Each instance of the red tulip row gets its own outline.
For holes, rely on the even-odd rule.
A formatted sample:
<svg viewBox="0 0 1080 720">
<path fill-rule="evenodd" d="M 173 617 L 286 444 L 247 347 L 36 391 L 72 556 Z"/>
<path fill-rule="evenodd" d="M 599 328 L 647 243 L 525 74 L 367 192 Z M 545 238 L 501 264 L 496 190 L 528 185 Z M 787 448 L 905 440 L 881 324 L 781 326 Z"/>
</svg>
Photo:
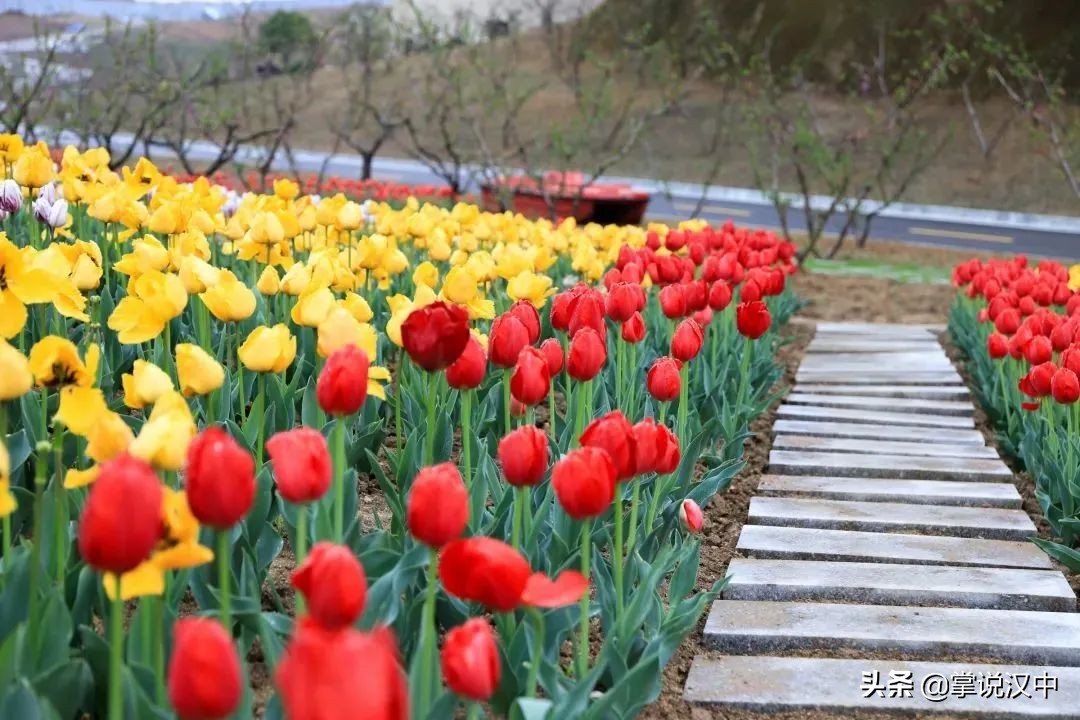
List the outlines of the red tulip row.
<svg viewBox="0 0 1080 720">
<path fill-rule="evenodd" d="M 190 445 L 181 479 L 193 517 L 216 533 L 216 579 L 195 574 L 187 581 L 207 618 L 182 618 L 174 625 L 166 697 L 180 718 L 225 718 L 236 712 L 246 694 L 241 658 L 254 639 L 253 622 L 277 693 L 265 714 L 299 720 L 447 718 L 463 700 L 471 717 L 486 709 L 514 716 L 536 702 L 548 717 L 632 717 L 657 691 L 640 673 L 667 662 L 674 639 L 686 637 L 715 592 L 695 593 L 702 506 L 738 470 L 747 424 L 766 404 L 765 391 L 778 376 L 768 331 L 795 309 L 785 281 L 793 269 L 791 247 L 772 235 L 727 226 L 649 235 L 643 248 L 624 247 L 599 288 L 578 283 L 553 296 L 545 314 L 527 300 L 510 304 L 488 325 L 475 326 L 466 308 L 439 300 L 413 310 L 401 324 L 401 350 L 387 404 L 368 398 L 370 360 L 351 344 L 329 355 L 308 388 L 322 416 L 302 413 L 306 425 L 258 434 L 229 422 L 204 428 Z M 77 542 L 82 561 L 112 582 L 176 539 L 163 532 L 160 508 L 166 488 L 148 464 L 125 454 L 102 465 L 79 517 Z M 247 578 L 264 570 L 240 543 L 254 515 L 281 522 L 293 549 L 296 622 L 270 633 L 264 627 L 278 616 L 263 609 Z M 370 426 L 376 429 L 369 465 L 392 519 L 383 526 L 362 531 L 356 507 L 357 442 Z M 109 610 L 109 712 L 123 711 L 123 600 L 115 592 Z M 559 662 L 566 639 L 575 647 L 568 668 Z M 486 331 L 486 347 L 473 332 Z"/>
<path fill-rule="evenodd" d="M 970 260 L 954 268 L 953 284 L 962 290 L 950 318 L 950 330 L 967 355 L 981 399 L 998 426 L 1005 447 L 1025 464 L 1036 480 L 1037 495 L 1060 543 L 1034 540 L 1050 554 L 1080 571 L 1080 554 L 1074 549 L 1080 539 L 1080 488 L 1074 482 L 1080 467 L 1080 298 L 1071 285 L 1069 270 L 1057 262 L 1044 260 L 1032 267 L 1023 255 L 1007 260 Z"/>
</svg>

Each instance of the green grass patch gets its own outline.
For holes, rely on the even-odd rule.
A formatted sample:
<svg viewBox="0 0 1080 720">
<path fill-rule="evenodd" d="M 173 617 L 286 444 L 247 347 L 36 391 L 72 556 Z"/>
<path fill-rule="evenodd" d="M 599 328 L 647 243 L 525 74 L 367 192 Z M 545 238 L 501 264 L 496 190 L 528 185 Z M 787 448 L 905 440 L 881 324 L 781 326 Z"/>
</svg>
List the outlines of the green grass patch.
<svg viewBox="0 0 1080 720">
<path fill-rule="evenodd" d="M 919 265 L 912 263 L 890 263 L 867 259 L 827 260 L 809 257 L 803 267 L 818 274 L 882 278 L 891 279 L 900 283 L 950 284 L 951 270 L 945 267 Z"/>
</svg>

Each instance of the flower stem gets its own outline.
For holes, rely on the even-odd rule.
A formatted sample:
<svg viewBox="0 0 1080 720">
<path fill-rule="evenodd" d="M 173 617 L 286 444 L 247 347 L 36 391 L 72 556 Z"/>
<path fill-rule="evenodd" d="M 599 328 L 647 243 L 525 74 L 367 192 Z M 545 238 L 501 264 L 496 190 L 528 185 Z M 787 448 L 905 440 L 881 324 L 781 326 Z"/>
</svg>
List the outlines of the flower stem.
<svg viewBox="0 0 1080 720">
<path fill-rule="evenodd" d="M 123 647 L 124 634 L 122 621 L 123 609 L 123 601 L 117 586 L 117 591 L 112 598 L 108 631 L 110 636 L 109 653 L 108 700 L 108 720 L 124 720 L 124 715 L 122 687 Z"/>
<path fill-rule="evenodd" d="M 590 387 L 592 379 L 582 384 L 576 391 L 576 402 L 574 434 L 570 442 L 575 445 L 579 444 L 580 437 L 585 427 L 587 415 L 590 411 L 588 399 Z"/>
<path fill-rule="evenodd" d="M 429 385 L 428 389 L 427 408 L 427 432 L 425 438 L 425 464 L 428 465 L 434 464 L 435 460 L 436 407 L 437 401 L 438 383 L 440 374 L 434 372 L 429 374 L 428 381 Z"/>
<path fill-rule="evenodd" d="M 68 517 L 66 495 L 63 483 L 63 452 L 64 428 L 62 424 L 57 423 L 54 428 L 54 459 L 55 469 L 53 493 L 54 497 L 54 546 L 53 550 L 57 585 L 63 592 L 66 562 Z"/>
<path fill-rule="evenodd" d="M 512 522 L 511 545 L 516 549 L 521 550 L 523 542 L 522 533 L 523 523 L 524 517 L 528 511 L 527 506 L 529 499 L 529 488 L 525 486 L 514 488 L 515 495 L 512 516 Z"/>
<path fill-rule="evenodd" d="M 403 375 L 402 371 L 404 367 L 399 367 L 399 370 L 394 380 L 395 385 L 393 390 L 394 402 L 395 437 L 397 450 L 400 451 L 404 446 L 401 399 Z"/>
<path fill-rule="evenodd" d="M 151 598 L 153 615 L 153 665 L 155 681 L 156 695 L 158 703 L 164 705 L 167 701 L 165 674 L 165 643 L 166 637 L 164 619 L 164 606 L 167 595 L 169 584 L 168 576 L 166 576 L 166 595 Z"/>
<path fill-rule="evenodd" d="M 462 453 L 464 468 L 464 479 L 466 486 L 471 493 L 472 484 L 471 439 L 472 430 L 471 427 L 471 416 L 472 394 L 472 390 L 462 390 L 461 394 L 462 442 Z"/>
<path fill-rule="evenodd" d="M 255 407 L 258 409 L 253 411 L 258 426 L 256 456 L 257 460 L 256 472 L 262 468 L 264 461 L 264 451 L 266 427 L 266 415 L 265 411 L 266 403 L 266 390 L 265 386 L 266 382 L 265 373 L 257 373 L 258 392 L 258 396 Z"/>
<path fill-rule="evenodd" d="M 511 394 L 510 383 L 512 371 L 509 369 L 504 370 L 503 387 L 504 425 L 504 434 L 509 434 L 512 428 L 511 407 Z"/>
<path fill-rule="evenodd" d="M 422 660 L 421 684 L 418 709 L 416 717 L 421 718 L 427 717 L 435 692 L 434 688 L 437 681 L 437 634 L 435 624 L 436 599 L 438 584 L 438 554 L 432 549 L 427 570 L 427 580 L 423 610 L 421 650 L 424 654 Z"/>
<path fill-rule="evenodd" d="M 482 711 L 480 704 L 473 701 L 467 702 L 467 711 L 466 720 L 480 720 Z"/>
<path fill-rule="evenodd" d="M 658 476 L 654 479 L 653 486 L 653 492 L 646 519 L 645 533 L 651 533 L 659 507 L 659 503 L 664 489 L 664 483 L 662 478 Z M 665 424 L 666 419 L 667 403 L 660 403 L 660 415 L 659 420 L 660 424 Z"/>
<path fill-rule="evenodd" d="M 298 506 L 298 514 L 294 540 L 294 554 L 295 564 L 298 568 L 306 559 L 307 550 L 308 520 L 309 507 L 306 503 Z M 296 614 L 298 617 L 304 612 L 305 603 L 302 594 L 295 593 Z"/>
<path fill-rule="evenodd" d="M 345 473 L 345 417 L 338 417 L 335 424 L 334 431 L 333 459 L 334 465 L 334 538 L 337 543 L 342 543 L 344 538 Z"/>
<path fill-rule="evenodd" d="M 46 483 L 46 467 L 48 448 L 48 442 L 39 442 L 37 449 L 38 454 L 35 465 L 35 479 L 34 483 L 35 495 L 33 514 L 33 529 L 30 564 L 29 603 L 28 615 L 30 624 L 30 633 L 31 647 L 36 647 L 39 621 L 38 614 L 38 588 L 42 567 L 41 551 L 42 541 L 45 532 L 43 512 L 44 498 L 44 491 Z"/>
<path fill-rule="evenodd" d="M 622 499 L 624 487 L 623 483 L 617 483 L 615 490 L 615 497 L 613 502 L 614 522 L 614 546 L 612 555 L 616 601 L 616 621 L 621 620 L 624 607 L 624 562 L 623 551 L 624 529 Z"/>
<path fill-rule="evenodd" d="M 533 619 L 533 650 L 524 694 L 528 697 L 536 697 L 539 666 L 543 658 L 545 635 L 545 626 L 544 617 L 541 611 L 534 607 L 529 607 L 528 611 Z"/>
<path fill-rule="evenodd" d="M 586 590 L 580 601 L 580 620 L 578 646 L 577 668 L 579 680 L 588 673 L 589 659 L 589 635 L 590 593 Z M 591 570 L 590 561 L 592 518 L 584 519 L 582 526 L 581 567 L 582 576 L 589 582 Z"/>
<path fill-rule="evenodd" d="M 737 399 L 736 412 L 742 413 L 742 405 L 746 398 L 749 384 L 749 370 L 752 351 L 752 342 L 749 338 L 745 338 L 740 367 L 740 378 Z"/>
<path fill-rule="evenodd" d="M 217 549 L 218 581 L 220 600 L 221 621 L 227 632 L 232 635 L 231 606 L 231 577 L 230 558 L 231 552 L 229 530 L 218 530 L 217 541 Z"/>
<path fill-rule="evenodd" d="M 629 529 L 625 548 L 627 557 L 631 554 L 635 545 L 638 525 L 637 519 L 640 502 L 641 476 L 636 476 L 633 481 L 632 493 L 629 520 Z"/>
<path fill-rule="evenodd" d="M 685 447 L 687 440 L 686 435 L 689 405 L 689 363 L 684 363 L 680 370 L 680 389 L 679 404 L 677 412 L 677 424 L 676 435 L 681 446 Z"/>
</svg>

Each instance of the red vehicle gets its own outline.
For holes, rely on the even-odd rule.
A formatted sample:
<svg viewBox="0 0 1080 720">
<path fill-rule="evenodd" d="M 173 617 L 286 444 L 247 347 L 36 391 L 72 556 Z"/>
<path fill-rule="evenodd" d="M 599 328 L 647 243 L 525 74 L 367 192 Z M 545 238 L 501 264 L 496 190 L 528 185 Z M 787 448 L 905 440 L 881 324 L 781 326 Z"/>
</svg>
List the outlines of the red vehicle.
<svg viewBox="0 0 1080 720">
<path fill-rule="evenodd" d="M 495 212 L 511 210 L 530 218 L 553 217 L 558 220 L 573 217 L 580 222 L 595 222 L 603 224 L 622 224 L 635 225 L 641 223 L 651 196 L 626 184 L 586 183 L 582 172 L 546 172 L 540 184 L 535 178 L 523 176 L 509 177 L 481 185 L 484 210 Z"/>
</svg>

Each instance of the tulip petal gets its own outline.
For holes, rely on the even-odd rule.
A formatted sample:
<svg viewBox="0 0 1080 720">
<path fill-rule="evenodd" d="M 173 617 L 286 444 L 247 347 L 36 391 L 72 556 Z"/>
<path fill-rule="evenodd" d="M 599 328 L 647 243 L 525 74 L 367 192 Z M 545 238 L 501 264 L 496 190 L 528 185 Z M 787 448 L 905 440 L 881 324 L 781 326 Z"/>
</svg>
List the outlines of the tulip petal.
<svg viewBox="0 0 1080 720">
<path fill-rule="evenodd" d="M 533 607 L 548 608 L 559 608 L 577 603 L 588 590 L 589 582 L 580 572 L 569 570 L 560 574 L 555 580 L 551 580 L 543 573 L 537 572 L 529 577 L 522 595 L 522 602 Z"/>
</svg>

